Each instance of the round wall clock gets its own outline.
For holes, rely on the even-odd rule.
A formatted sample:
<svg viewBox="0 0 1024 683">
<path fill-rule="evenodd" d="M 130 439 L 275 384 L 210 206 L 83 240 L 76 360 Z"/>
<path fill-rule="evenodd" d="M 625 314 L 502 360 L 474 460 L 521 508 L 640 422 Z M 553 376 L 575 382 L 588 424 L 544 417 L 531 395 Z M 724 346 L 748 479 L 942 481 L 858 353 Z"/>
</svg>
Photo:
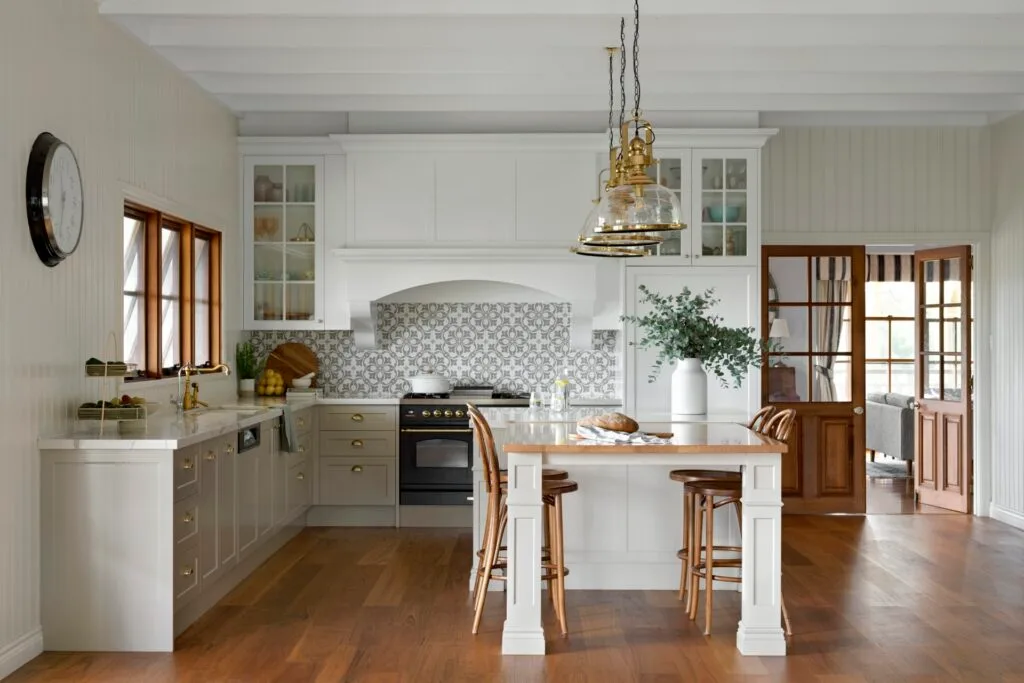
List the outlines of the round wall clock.
<svg viewBox="0 0 1024 683">
<path fill-rule="evenodd" d="M 74 252 L 80 241 L 83 223 L 83 191 L 80 170 L 73 151 L 67 144 L 48 132 L 44 132 L 37 137 L 30 152 L 26 181 L 26 207 L 31 238 L 37 254 L 43 263 L 51 267 L 56 266 Z"/>
</svg>

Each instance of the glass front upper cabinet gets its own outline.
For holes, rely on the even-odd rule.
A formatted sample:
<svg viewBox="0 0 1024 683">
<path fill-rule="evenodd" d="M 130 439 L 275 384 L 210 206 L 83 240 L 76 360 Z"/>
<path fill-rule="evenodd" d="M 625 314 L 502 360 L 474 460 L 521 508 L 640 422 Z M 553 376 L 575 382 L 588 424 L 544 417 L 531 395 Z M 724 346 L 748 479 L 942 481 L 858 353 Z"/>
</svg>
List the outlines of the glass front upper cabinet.
<svg viewBox="0 0 1024 683">
<path fill-rule="evenodd" d="M 694 180 L 691 224 L 693 231 L 691 239 L 695 265 L 756 263 L 758 238 L 757 227 L 757 175 L 756 154 L 745 150 L 694 150 L 692 171 Z"/>
<path fill-rule="evenodd" d="M 305 158 L 247 157 L 245 166 L 246 284 L 246 317 L 248 329 L 323 329 L 323 278 L 321 273 L 323 261 L 323 170 L 322 157 Z"/>
</svg>

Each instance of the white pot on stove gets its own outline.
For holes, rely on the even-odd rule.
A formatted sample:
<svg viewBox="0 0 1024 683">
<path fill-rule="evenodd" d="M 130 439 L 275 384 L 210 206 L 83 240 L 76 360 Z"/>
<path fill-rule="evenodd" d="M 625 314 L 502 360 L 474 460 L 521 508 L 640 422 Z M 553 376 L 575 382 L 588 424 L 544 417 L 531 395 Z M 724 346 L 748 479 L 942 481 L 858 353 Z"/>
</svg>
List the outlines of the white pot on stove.
<svg viewBox="0 0 1024 683">
<path fill-rule="evenodd" d="M 406 378 L 410 385 L 412 393 L 432 394 L 447 393 L 451 391 L 451 383 L 449 379 L 432 372 L 428 372 L 415 376 Z"/>
</svg>

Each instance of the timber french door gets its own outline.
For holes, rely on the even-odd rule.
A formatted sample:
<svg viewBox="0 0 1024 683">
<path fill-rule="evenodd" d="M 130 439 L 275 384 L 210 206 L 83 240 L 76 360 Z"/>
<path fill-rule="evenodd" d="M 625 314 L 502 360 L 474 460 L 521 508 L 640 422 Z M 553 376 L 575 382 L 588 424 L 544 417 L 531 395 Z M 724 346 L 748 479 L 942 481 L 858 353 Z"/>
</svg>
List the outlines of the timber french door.
<svg viewBox="0 0 1024 683">
<path fill-rule="evenodd" d="M 797 418 L 787 454 L 783 458 L 782 480 L 785 513 L 864 513 L 866 505 L 865 439 L 864 318 L 865 251 L 863 246 L 767 246 L 762 248 L 762 333 L 772 346 L 762 372 L 762 404 L 795 409 Z"/>
<path fill-rule="evenodd" d="M 919 251 L 915 253 L 916 305 L 916 330 L 915 487 L 919 503 L 967 513 L 972 511 L 973 439 L 972 290 L 972 262 L 970 245 Z"/>
</svg>

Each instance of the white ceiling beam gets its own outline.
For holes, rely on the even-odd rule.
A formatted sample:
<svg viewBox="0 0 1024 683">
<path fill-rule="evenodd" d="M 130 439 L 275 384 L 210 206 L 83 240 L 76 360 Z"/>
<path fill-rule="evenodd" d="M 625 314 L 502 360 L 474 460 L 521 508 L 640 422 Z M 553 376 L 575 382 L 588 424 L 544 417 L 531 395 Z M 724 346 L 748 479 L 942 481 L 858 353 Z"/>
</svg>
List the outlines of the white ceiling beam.
<svg viewBox="0 0 1024 683">
<path fill-rule="evenodd" d="M 516 0 L 512 2 L 488 2 L 484 0 L 372 0 L 254 0 L 99 0 L 100 11 L 105 14 L 201 16 L 235 15 L 246 16 L 356 16 L 400 14 L 451 16 L 456 15 L 632 15 L 632 5 L 626 0 Z M 647 14 L 680 15 L 721 14 L 810 14 L 847 15 L 880 14 L 886 15 L 963 14 L 1022 14 L 1024 7 L 1018 0 L 811 0 L 688 0 L 642 0 L 641 17 Z"/>
<path fill-rule="evenodd" d="M 1018 111 L 1022 109 L 1020 98 L 1012 96 L 946 95 L 784 95 L 780 94 L 748 95 L 727 94 L 695 95 L 645 97 L 644 103 L 647 110 L 694 111 L 908 111 L 973 112 Z M 435 111 L 556 112 L 601 110 L 606 104 L 599 106 L 593 97 L 569 96 L 526 97 L 501 95 L 459 96 L 401 96 L 359 95 L 355 96 L 277 95 L 222 95 L 218 98 L 235 112 L 278 112 L 299 111 L 312 112 Z"/>
<path fill-rule="evenodd" d="M 156 50 L 183 71 L 274 75 L 314 73 L 325 74 L 533 73 L 555 69 L 562 73 L 606 74 L 607 57 L 603 49 L 594 47 L 518 49 L 505 48 L 486 51 L 452 48 L 427 51 L 397 46 L 388 49 L 374 50 L 346 48 L 285 48 L 161 47 Z M 809 71 L 879 73 L 1001 73 L 1024 72 L 1024 48 L 960 48 L 944 49 L 885 47 L 867 49 L 851 47 L 790 48 L 723 46 L 696 48 L 685 47 L 646 49 L 641 53 L 643 76 L 650 70 L 696 72 L 805 72 Z"/>
<path fill-rule="evenodd" d="M 524 74 L 332 74 L 270 75 L 196 73 L 191 76 L 205 89 L 216 94 L 270 95 L 345 95 L 424 96 L 465 95 L 580 96 L 595 102 L 607 102 L 607 80 L 599 73 L 565 75 L 556 71 Z M 838 95 L 907 94 L 1024 94 L 1024 75 L 856 74 L 801 73 L 668 73 L 647 71 L 641 80 L 645 95 L 642 104 L 659 97 L 684 96 L 688 94 L 834 94 Z M 626 99 L 631 101 L 633 93 L 629 86 Z"/>
<path fill-rule="evenodd" d="M 268 17 L 238 18 L 225 17 L 133 19 L 126 24 L 152 47 L 216 47 L 389 48 L 397 47 L 447 50 L 453 47 L 493 50 L 499 49 L 528 51 L 540 47 L 585 47 L 591 49 L 618 42 L 618 21 L 611 18 L 580 17 L 541 19 L 526 17 L 477 18 L 459 16 L 451 17 L 400 17 L 316 18 Z M 943 49 L 962 47 L 1024 47 L 1024 14 L 1010 17 L 898 16 L 770 16 L 649 17 L 641 32 L 642 51 L 679 46 L 720 48 L 723 44 L 753 47 L 932 47 Z"/>
</svg>

